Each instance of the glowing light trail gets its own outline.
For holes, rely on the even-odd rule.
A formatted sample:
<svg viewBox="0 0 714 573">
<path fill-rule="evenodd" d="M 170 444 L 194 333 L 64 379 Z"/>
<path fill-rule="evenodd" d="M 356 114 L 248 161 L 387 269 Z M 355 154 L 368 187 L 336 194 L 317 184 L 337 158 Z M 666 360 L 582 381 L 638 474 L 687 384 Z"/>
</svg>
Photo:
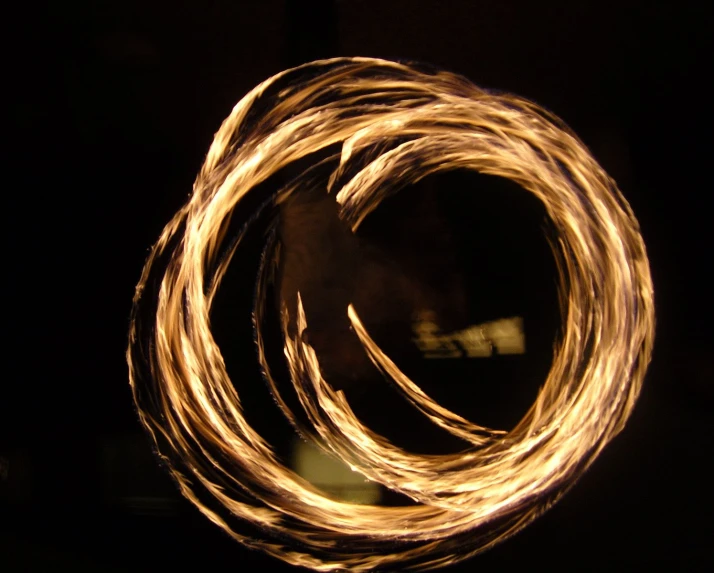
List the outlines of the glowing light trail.
<svg viewBox="0 0 714 573">
<path fill-rule="evenodd" d="M 139 414 L 187 499 L 234 538 L 290 563 L 320 570 L 428 569 L 447 565 L 486 549 L 526 525 L 572 484 L 623 426 L 637 399 L 651 352 L 654 329 L 653 292 L 647 257 L 635 218 L 616 186 L 562 121 L 522 98 L 485 92 L 458 76 L 375 59 L 351 58 L 317 62 L 278 74 L 258 86 L 237 104 L 216 135 L 189 201 L 166 227 L 148 259 L 135 295 L 128 350 L 130 379 Z M 559 266 L 564 334 L 554 353 L 553 366 L 530 412 L 509 432 L 480 426 L 442 408 L 405 376 L 371 339 L 352 305 L 344 310 L 373 362 L 393 379 L 408 401 L 435 422 L 472 445 L 460 455 L 421 456 L 397 448 L 357 420 L 342 392 L 335 391 L 322 377 L 315 351 L 288 327 L 293 323 L 301 333 L 308 321 L 298 297 L 297 311 L 282 314 L 285 350 L 296 395 L 312 426 L 303 425 L 281 396 L 266 359 L 263 343 L 264 304 L 269 272 L 278 259 L 275 251 L 267 250 L 258 281 L 255 328 L 260 361 L 278 406 L 297 428 L 364 475 L 417 501 L 418 505 L 399 507 L 356 505 L 332 500 L 278 461 L 269 444 L 244 420 L 241 403 L 210 329 L 209 316 L 214 297 L 240 240 L 228 235 L 228 224 L 243 200 L 265 191 L 258 185 L 290 163 L 339 143 L 327 189 L 336 195 L 343 219 L 354 229 L 388 195 L 432 173 L 463 167 L 510 179 L 540 198 L 559 233 L 553 248 Z M 258 198 L 274 208 L 290 195 L 314 188 L 316 174 L 309 170 L 274 194 Z M 244 521 L 258 528 L 259 539 L 240 530 Z"/>
</svg>

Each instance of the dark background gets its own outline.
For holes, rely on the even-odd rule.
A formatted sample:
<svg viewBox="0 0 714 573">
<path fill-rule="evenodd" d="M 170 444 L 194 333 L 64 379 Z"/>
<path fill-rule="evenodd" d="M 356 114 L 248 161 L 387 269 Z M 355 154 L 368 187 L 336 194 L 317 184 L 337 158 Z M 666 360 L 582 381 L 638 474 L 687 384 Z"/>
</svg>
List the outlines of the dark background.
<svg viewBox="0 0 714 573">
<path fill-rule="evenodd" d="M 714 450 L 712 426 L 711 231 L 708 169 L 711 164 L 711 4 L 700 2 L 548 2 L 360 0 L 310 2 L 267 0 L 260 2 L 162 2 L 125 0 L 82 4 L 74 2 L 17 7 L 6 14 L 10 31 L 5 55 L 6 133 L 4 184 L 6 306 L 4 364 L 0 402 L 0 454 L 7 470 L 0 485 L 0 570 L 142 571 L 201 562 L 204 569 L 290 569 L 235 545 L 181 500 L 154 461 L 131 404 L 124 356 L 130 303 L 147 251 L 173 213 L 185 201 L 213 134 L 235 103 L 254 85 L 284 68 L 321 57 L 361 55 L 425 61 L 465 75 L 479 86 L 511 91 L 534 100 L 562 117 L 580 136 L 619 185 L 639 218 L 653 269 L 658 322 L 655 352 L 641 399 L 627 427 L 562 502 L 516 537 L 453 570 L 529 568 L 539 570 L 709 570 L 712 509 L 708 460 Z M 142 497 L 167 499 L 163 506 L 140 503 Z"/>
</svg>

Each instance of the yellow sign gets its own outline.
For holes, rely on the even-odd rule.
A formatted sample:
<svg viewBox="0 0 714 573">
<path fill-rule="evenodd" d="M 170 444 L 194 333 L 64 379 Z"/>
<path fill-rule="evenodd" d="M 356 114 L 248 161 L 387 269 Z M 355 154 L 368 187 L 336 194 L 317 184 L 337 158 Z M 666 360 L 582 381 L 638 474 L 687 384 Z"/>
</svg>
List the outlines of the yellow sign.
<svg viewBox="0 0 714 573">
<path fill-rule="evenodd" d="M 504 355 L 525 353 L 525 339 L 522 317 L 512 317 L 469 327 L 465 329 L 448 334 L 442 333 L 437 325 L 430 321 L 418 321 L 414 327 L 415 336 L 414 341 L 427 359 L 469 358 L 491 357 L 495 354 Z"/>
</svg>

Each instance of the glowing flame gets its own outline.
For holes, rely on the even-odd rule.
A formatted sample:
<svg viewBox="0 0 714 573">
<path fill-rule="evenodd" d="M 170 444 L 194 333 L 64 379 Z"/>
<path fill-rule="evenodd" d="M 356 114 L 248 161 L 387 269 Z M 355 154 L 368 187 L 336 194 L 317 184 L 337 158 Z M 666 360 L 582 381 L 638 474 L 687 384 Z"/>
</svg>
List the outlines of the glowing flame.
<svg viewBox="0 0 714 573">
<path fill-rule="evenodd" d="M 187 204 L 167 226 L 150 254 L 136 292 L 128 348 L 130 379 L 139 414 L 187 499 L 236 539 L 290 563 L 323 571 L 434 568 L 458 561 L 487 548 L 526 525 L 572 484 L 623 426 L 637 398 L 650 357 L 654 330 L 653 289 L 644 245 L 630 207 L 578 138 L 559 120 L 532 103 L 512 95 L 492 95 L 451 74 L 423 72 L 405 64 L 356 57 L 317 62 L 278 74 L 260 85 L 239 102 L 216 135 Z M 354 229 L 389 194 L 430 174 L 460 167 L 510 179 L 540 198 L 560 234 L 552 246 L 559 265 L 564 334 L 555 351 L 552 368 L 532 408 L 511 432 L 481 427 L 441 407 L 408 379 L 371 339 L 352 306 L 344 310 L 372 361 L 396 383 L 408 401 L 432 420 L 472 445 L 460 455 L 423 456 L 400 450 L 357 420 L 344 396 L 323 379 L 315 351 L 287 328 L 292 320 L 302 333 L 308 322 L 299 299 L 296 316 L 282 315 L 285 349 L 295 391 L 312 427 L 303 426 L 280 395 L 265 358 L 262 329 L 266 287 L 276 253 L 268 249 L 259 277 L 255 321 L 259 359 L 278 405 L 300 432 L 368 478 L 407 495 L 419 504 L 401 507 L 350 504 L 330 498 L 279 462 L 266 441 L 244 420 L 240 397 L 230 380 L 208 324 L 212 301 L 241 238 L 228 237 L 228 222 L 243 199 L 262 192 L 257 185 L 289 163 L 340 143 L 328 187 L 341 205 L 341 217 Z M 262 197 L 272 207 L 315 184 L 310 169 L 274 195 Z M 260 528 L 261 540 L 240 532 L 242 521 Z"/>
</svg>

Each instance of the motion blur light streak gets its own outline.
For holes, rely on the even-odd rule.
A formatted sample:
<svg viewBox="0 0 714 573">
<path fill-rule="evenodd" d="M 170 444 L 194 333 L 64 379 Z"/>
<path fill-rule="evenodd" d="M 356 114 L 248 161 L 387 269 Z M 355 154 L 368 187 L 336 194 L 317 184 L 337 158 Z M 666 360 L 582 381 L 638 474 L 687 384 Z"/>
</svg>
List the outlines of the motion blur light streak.
<svg viewBox="0 0 714 573">
<path fill-rule="evenodd" d="M 565 491 L 622 428 L 636 401 L 651 353 L 654 331 L 653 291 L 645 248 L 634 216 L 613 182 L 563 123 L 531 102 L 514 96 L 488 93 L 455 75 L 377 59 L 343 58 L 312 63 L 279 74 L 262 83 L 237 104 L 216 135 L 189 201 L 166 227 L 148 259 L 136 291 L 128 347 L 130 379 L 139 414 L 183 492 L 210 519 L 239 541 L 293 564 L 320 570 L 428 569 L 447 565 L 486 549 L 526 525 Z M 421 455 L 403 451 L 359 422 L 344 396 L 323 378 L 315 351 L 301 336 L 309 321 L 298 293 L 296 310 L 284 306 L 281 320 L 285 351 L 296 395 L 311 425 L 301 422 L 281 395 L 267 360 L 263 337 L 269 276 L 279 262 L 279 247 L 269 242 L 258 277 L 254 322 L 259 359 L 275 401 L 300 433 L 369 479 L 411 497 L 417 505 L 390 507 L 352 504 L 330 498 L 281 463 L 265 440 L 245 421 L 239 393 L 232 384 L 210 329 L 209 314 L 218 288 L 244 233 L 230 237 L 229 221 L 250 225 L 256 217 L 237 208 L 250 196 L 274 211 L 288 196 L 321 187 L 336 196 L 342 217 L 354 230 L 384 198 L 430 174 L 462 167 L 510 179 L 541 200 L 559 233 L 552 247 L 559 264 L 563 335 L 554 352 L 553 366 L 532 408 L 515 428 L 508 432 L 479 426 L 440 406 L 408 379 L 371 339 L 352 304 L 344 311 L 371 359 L 422 413 L 471 445 L 461 455 Z M 320 183 L 317 168 L 310 168 L 275 193 L 258 186 L 287 165 L 316 152 L 330 153 L 336 143 L 342 148 L 318 164 L 332 173 Z M 245 522 L 258 528 L 256 537 L 242 532 Z"/>
</svg>

